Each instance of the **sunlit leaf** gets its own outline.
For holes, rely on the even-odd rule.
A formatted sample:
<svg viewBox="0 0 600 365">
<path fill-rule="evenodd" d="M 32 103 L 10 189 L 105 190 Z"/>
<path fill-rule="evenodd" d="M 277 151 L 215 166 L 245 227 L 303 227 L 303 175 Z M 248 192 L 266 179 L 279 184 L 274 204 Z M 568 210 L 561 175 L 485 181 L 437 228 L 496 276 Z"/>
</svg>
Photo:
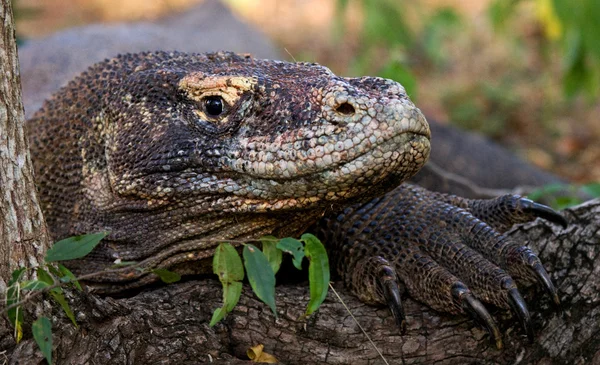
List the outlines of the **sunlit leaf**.
<svg viewBox="0 0 600 365">
<path fill-rule="evenodd" d="M 262 250 L 270 264 L 275 274 L 277 273 L 280 267 L 282 260 L 282 251 L 276 247 L 279 240 L 273 236 L 265 236 L 260 239 L 262 246 Z"/>
<path fill-rule="evenodd" d="M 47 360 L 48 364 L 52 364 L 52 337 L 51 324 L 49 319 L 45 317 L 39 317 L 32 325 L 32 332 L 34 339 L 38 345 L 42 353 Z"/>
<path fill-rule="evenodd" d="M 306 311 L 306 315 L 310 315 L 318 309 L 327 296 L 330 277 L 329 263 L 327 253 L 325 248 L 318 238 L 311 234 L 305 234 L 300 238 L 305 244 L 305 250 L 306 256 L 309 260 L 309 274 L 310 296 L 310 300 Z"/>
<path fill-rule="evenodd" d="M 563 32 L 563 27 L 561 22 L 556 13 L 556 11 L 552 4 L 552 0 L 536 0 L 536 11 L 539 22 L 541 23 L 544 29 L 546 35 L 548 39 L 555 40 L 559 39 Z"/>
<path fill-rule="evenodd" d="M 168 284 L 180 281 L 181 279 L 181 275 L 175 272 L 170 271 L 166 269 L 156 269 L 152 270 L 152 274 L 153 273 L 159 276 L 159 277 L 163 282 Z"/>
<path fill-rule="evenodd" d="M 276 318 L 277 316 L 275 302 L 275 275 L 269 263 L 264 254 L 253 245 L 248 244 L 244 246 L 243 253 L 244 263 L 250 284 L 256 296 L 270 307 Z"/>
<path fill-rule="evenodd" d="M 90 234 L 71 237 L 67 238 L 56 243 L 47 252 L 45 260 L 49 262 L 69 260 L 81 258 L 89 254 L 104 237 L 108 234 L 104 232 L 102 233 Z"/>
<path fill-rule="evenodd" d="M 300 270 L 302 269 L 302 261 L 305 256 L 304 251 L 304 245 L 299 240 L 289 237 L 287 237 L 280 240 L 276 247 L 285 252 L 292 254 L 293 258 L 293 263 L 296 268 Z"/>
</svg>

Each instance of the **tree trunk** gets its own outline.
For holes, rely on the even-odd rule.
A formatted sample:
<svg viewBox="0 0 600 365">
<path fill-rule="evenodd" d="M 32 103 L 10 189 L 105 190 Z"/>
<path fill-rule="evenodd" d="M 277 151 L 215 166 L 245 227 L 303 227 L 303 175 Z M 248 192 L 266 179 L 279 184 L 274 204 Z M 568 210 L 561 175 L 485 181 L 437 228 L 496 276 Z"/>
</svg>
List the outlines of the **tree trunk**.
<svg viewBox="0 0 600 365">
<path fill-rule="evenodd" d="M 21 97 L 19 65 L 17 53 L 14 22 L 10 0 L 0 0 L 0 171 L 0 290 L 2 301 L 11 271 L 18 267 L 33 267 L 42 262 L 49 241 L 42 213 L 38 203 L 29 153 L 24 131 L 24 115 Z M 4 315 L 0 319 L 0 349 L 13 344 L 12 333 Z"/>
<path fill-rule="evenodd" d="M 6 280 L 16 267 L 26 266 L 30 267 L 35 266 L 42 262 L 49 241 L 42 213 L 38 203 L 29 152 L 24 131 L 24 114 L 21 96 L 19 65 L 17 54 L 14 25 L 10 0 L 1 0 L 0 5 L 1 34 L 0 43 L 0 105 L 0 161 L 0 278 Z"/>
<path fill-rule="evenodd" d="M 99 297 L 91 294 L 78 294 L 71 299 L 80 325 L 78 331 L 61 315 L 53 316 L 57 364 L 190 364 L 213 361 L 218 364 L 242 364 L 248 347 L 263 343 L 266 351 L 287 364 L 384 364 L 370 343 L 334 295 L 330 293 L 322 308 L 307 321 L 298 320 L 308 300 L 307 284 L 282 285 L 277 288 L 278 319 L 274 318 L 268 307 L 257 300 L 247 286 L 237 307 L 224 321 L 213 328 L 208 327 L 212 311 L 221 305 L 221 290 L 217 279 L 187 281 L 145 290 L 130 298 Z M 339 285 L 335 285 L 343 300 L 390 364 L 463 364 L 467 363 L 520 364 L 600 364 L 600 266 L 596 262 L 600 249 L 600 198 L 564 212 L 571 224 L 565 231 L 542 220 L 516 227 L 510 234 L 513 238 L 531 245 L 545 263 L 559 289 L 564 307 L 562 315 L 551 309 L 547 297 L 534 287 L 523 290 L 532 314 L 537 335 L 534 344 L 529 343 L 514 318 L 502 310 L 493 312 L 504 334 L 504 350 L 498 350 L 490 344 L 487 333 L 466 317 L 448 316 L 433 311 L 409 299 L 405 300 L 408 328 L 406 335 L 400 334 L 387 308 L 377 308 L 361 303 Z M 42 358 L 32 340 L 20 344 L 12 355 L 10 364 L 39 364 Z"/>
</svg>

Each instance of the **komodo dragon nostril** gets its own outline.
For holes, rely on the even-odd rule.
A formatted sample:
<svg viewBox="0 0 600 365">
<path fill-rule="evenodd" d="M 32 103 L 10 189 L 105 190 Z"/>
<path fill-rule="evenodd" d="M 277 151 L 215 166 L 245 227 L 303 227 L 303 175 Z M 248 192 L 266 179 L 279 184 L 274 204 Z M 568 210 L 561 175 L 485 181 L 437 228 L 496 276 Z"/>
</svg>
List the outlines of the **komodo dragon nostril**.
<svg viewBox="0 0 600 365">
<path fill-rule="evenodd" d="M 355 113 L 355 109 L 350 103 L 346 102 L 345 102 L 343 103 L 342 103 L 335 108 L 336 112 L 337 112 L 344 115 L 351 115 Z"/>
</svg>

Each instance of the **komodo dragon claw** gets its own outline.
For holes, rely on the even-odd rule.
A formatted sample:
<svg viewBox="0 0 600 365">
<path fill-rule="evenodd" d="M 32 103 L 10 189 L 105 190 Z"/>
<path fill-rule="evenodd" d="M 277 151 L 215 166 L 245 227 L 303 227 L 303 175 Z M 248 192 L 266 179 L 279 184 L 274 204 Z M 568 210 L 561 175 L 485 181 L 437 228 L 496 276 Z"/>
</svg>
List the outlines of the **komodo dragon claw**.
<svg viewBox="0 0 600 365">
<path fill-rule="evenodd" d="M 519 292 L 515 287 L 508 292 L 508 300 L 512 310 L 517 315 L 530 342 L 533 343 L 534 339 L 534 333 L 529 312 L 524 300 Z"/>
<path fill-rule="evenodd" d="M 337 216 L 325 219 L 315 228 L 326 244 L 339 255 L 333 261 L 333 266 L 356 295 L 367 303 L 387 303 L 397 320 L 403 318 L 397 313 L 403 313 L 398 291 L 388 289 L 399 285 L 394 283 L 396 276 L 413 298 L 441 312 L 468 313 L 487 329 L 495 346 L 502 348 L 502 340 L 497 325 L 482 303 L 489 303 L 502 308 L 512 310 L 530 341 L 534 340 L 534 328 L 528 308 L 516 285 L 514 278 L 524 283 L 539 282 L 556 307 L 560 307 L 560 300 L 556 289 L 538 257 L 527 247 L 515 242 L 502 233 L 516 223 L 527 222 L 539 217 L 562 226 L 567 222 L 560 214 L 547 207 L 515 195 L 509 195 L 487 200 L 472 200 L 431 192 L 415 186 L 404 184 L 382 197 L 373 199 L 366 204 L 353 206 Z M 381 266 L 387 267 L 383 276 Z M 378 277 L 386 280 L 371 280 Z"/>
<path fill-rule="evenodd" d="M 496 323 L 493 318 L 482 303 L 463 285 L 454 285 L 452 288 L 452 294 L 458 301 L 462 302 L 464 311 L 471 315 L 478 323 L 486 328 L 491 337 L 491 339 L 495 344 L 498 349 L 502 349 L 502 337 Z"/>
<path fill-rule="evenodd" d="M 522 210 L 526 213 L 546 220 L 556 224 L 560 225 L 564 228 L 566 228 L 568 224 L 567 220 L 563 216 L 552 209 L 544 205 L 530 201 L 532 200 L 522 198 L 520 199 L 521 205 Z"/>
</svg>

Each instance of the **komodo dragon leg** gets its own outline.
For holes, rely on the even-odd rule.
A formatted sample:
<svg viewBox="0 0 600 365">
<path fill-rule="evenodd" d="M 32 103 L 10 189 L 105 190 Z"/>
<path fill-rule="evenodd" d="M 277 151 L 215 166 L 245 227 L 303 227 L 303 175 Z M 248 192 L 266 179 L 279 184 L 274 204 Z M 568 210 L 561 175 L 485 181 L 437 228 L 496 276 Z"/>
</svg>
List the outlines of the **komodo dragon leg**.
<svg viewBox="0 0 600 365">
<path fill-rule="evenodd" d="M 547 207 L 514 195 L 507 195 L 487 200 L 470 200 L 451 195 L 430 192 L 420 187 L 404 184 L 382 197 L 376 198 L 365 204 L 346 208 L 342 213 L 326 217 L 315 228 L 317 232 L 337 255 L 332 255 L 334 269 L 343 277 L 346 284 L 360 299 L 368 303 L 387 303 L 401 328 L 405 328 L 405 320 L 400 300 L 401 283 L 412 297 L 436 310 L 455 314 L 467 312 L 487 328 L 498 348 L 502 346 L 500 331 L 480 300 L 515 312 L 531 342 L 534 334 L 528 309 L 513 279 L 525 282 L 539 282 L 557 307 L 561 304 L 556 289 L 537 256 L 526 246 L 501 234 L 514 224 L 528 221 L 540 217 L 563 226 L 567 223 L 562 216 Z"/>
</svg>

